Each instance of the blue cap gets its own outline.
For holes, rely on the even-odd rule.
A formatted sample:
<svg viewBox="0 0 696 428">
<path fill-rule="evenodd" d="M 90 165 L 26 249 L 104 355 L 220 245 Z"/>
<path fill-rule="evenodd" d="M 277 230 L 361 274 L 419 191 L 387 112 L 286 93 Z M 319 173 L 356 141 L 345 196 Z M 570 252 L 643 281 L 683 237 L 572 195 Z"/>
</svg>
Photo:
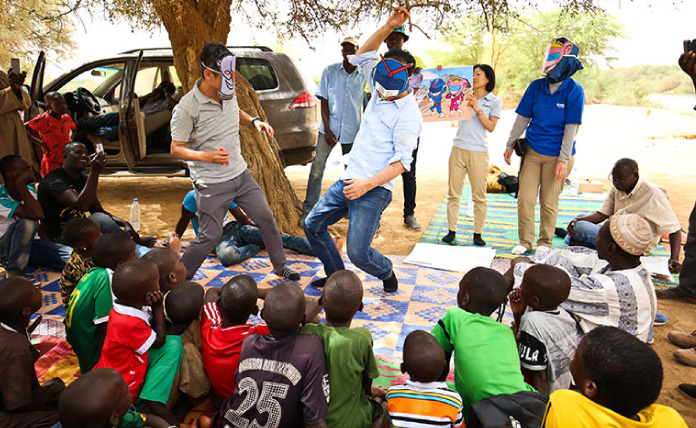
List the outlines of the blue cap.
<svg viewBox="0 0 696 428">
<path fill-rule="evenodd" d="M 404 26 L 401 26 L 394 29 L 393 29 L 392 33 L 400 33 L 403 37 L 405 42 L 409 40 L 409 36 L 406 34 Z"/>
</svg>

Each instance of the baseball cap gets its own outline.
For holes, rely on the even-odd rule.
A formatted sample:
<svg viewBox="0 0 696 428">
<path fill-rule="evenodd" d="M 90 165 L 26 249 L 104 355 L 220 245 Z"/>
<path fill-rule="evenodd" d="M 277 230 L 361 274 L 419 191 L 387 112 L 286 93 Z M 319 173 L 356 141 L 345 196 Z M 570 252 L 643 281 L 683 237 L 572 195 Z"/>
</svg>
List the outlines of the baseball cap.
<svg viewBox="0 0 696 428">
<path fill-rule="evenodd" d="M 348 43 L 353 45 L 356 47 L 358 47 L 359 46 L 357 38 L 350 36 L 348 37 L 346 37 L 341 43 L 341 45 Z"/>
<path fill-rule="evenodd" d="M 404 42 L 408 41 L 409 37 L 406 33 L 405 31 L 405 27 L 403 26 L 401 26 L 396 28 L 391 32 L 394 33 L 401 33 L 404 38 Z"/>
</svg>

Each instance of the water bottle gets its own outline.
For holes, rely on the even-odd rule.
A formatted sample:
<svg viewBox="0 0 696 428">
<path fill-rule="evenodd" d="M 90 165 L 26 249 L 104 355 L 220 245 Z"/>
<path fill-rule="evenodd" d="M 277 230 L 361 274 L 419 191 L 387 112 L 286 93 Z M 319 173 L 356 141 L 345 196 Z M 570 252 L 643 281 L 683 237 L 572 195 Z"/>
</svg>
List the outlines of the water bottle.
<svg viewBox="0 0 696 428">
<path fill-rule="evenodd" d="M 130 223 L 135 231 L 139 232 L 140 228 L 140 224 L 141 212 L 139 203 L 138 198 L 134 198 L 133 202 L 130 209 Z"/>
<path fill-rule="evenodd" d="M 579 179 L 578 175 L 577 168 L 573 168 L 569 177 L 570 179 L 570 194 L 573 195 L 578 195 L 579 193 Z"/>
</svg>

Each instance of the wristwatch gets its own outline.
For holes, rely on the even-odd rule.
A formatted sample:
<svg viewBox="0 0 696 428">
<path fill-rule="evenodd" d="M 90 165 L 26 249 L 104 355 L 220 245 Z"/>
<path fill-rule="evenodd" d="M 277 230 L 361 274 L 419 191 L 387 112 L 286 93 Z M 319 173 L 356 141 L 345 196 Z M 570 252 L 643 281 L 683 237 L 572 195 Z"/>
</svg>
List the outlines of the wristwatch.
<svg viewBox="0 0 696 428">
<path fill-rule="evenodd" d="M 260 121 L 262 120 L 258 117 L 254 117 L 251 119 L 251 123 L 255 128 L 255 121 Z"/>
</svg>

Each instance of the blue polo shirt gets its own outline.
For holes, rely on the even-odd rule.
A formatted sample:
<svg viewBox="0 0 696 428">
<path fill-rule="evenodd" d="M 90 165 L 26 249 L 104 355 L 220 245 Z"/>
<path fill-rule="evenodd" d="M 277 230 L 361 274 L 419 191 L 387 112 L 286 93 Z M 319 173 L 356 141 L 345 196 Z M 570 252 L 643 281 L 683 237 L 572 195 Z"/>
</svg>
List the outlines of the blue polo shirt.
<svg viewBox="0 0 696 428">
<path fill-rule="evenodd" d="M 526 138 L 530 147 L 539 154 L 550 156 L 559 156 L 566 124 L 581 124 L 585 98 L 583 87 L 571 78 L 565 80 L 554 94 L 550 93 L 547 78 L 542 78 L 532 82 L 527 89 L 516 110 L 518 115 L 532 119 L 526 130 Z M 575 142 L 574 140 L 572 154 L 575 155 Z"/>
<path fill-rule="evenodd" d="M 195 198 L 195 190 L 190 190 L 186 195 L 182 202 L 182 206 L 188 211 L 193 213 L 197 213 L 197 204 Z M 191 224 L 195 233 L 197 237 L 199 233 L 197 222 L 197 216 L 194 216 L 191 220 Z M 238 206 L 235 202 L 231 202 L 229 209 L 230 211 Z M 229 220 L 229 216 L 226 215 L 225 218 Z M 226 224 L 226 221 L 223 221 L 223 224 Z"/>
<path fill-rule="evenodd" d="M 364 90 L 366 83 L 366 79 L 359 66 L 349 75 L 345 70 L 342 63 L 336 63 L 324 68 L 316 93 L 317 97 L 328 101 L 329 109 L 329 127 L 341 144 L 353 143 L 360 126 L 363 108 L 363 100 L 366 96 Z M 325 133 L 324 124 L 322 120 L 320 132 Z"/>
</svg>

